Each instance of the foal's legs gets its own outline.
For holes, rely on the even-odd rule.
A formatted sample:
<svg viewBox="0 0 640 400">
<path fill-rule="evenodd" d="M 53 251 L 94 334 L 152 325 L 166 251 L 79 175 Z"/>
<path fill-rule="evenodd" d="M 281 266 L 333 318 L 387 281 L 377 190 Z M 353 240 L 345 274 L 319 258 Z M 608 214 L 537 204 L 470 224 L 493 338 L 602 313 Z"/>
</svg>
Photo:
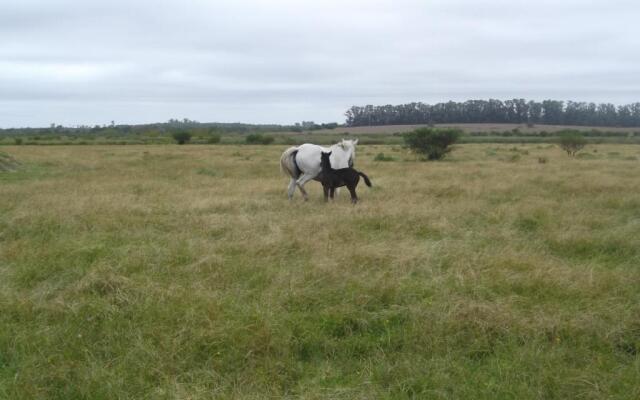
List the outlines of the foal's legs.
<svg viewBox="0 0 640 400">
<path fill-rule="evenodd" d="M 325 185 L 323 185 L 323 189 L 324 197 L 325 202 L 328 202 L 329 191 L 329 187 Z"/>
<path fill-rule="evenodd" d="M 347 186 L 347 187 L 351 195 L 351 201 L 354 205 L 355 204 L 358 202 L 358 198 L 355 190 L 356 186 L 354 185 L 352 185 Z"/>
</svg>

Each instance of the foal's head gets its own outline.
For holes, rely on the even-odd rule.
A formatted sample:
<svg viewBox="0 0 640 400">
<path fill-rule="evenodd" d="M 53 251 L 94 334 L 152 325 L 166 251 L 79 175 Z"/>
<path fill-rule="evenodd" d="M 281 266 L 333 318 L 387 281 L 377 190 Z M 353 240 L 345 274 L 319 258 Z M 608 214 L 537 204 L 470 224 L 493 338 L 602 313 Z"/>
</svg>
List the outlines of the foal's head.
<svg viewBox="0 0 640 400">
<path fill-rule="evenodd" d="M 330 157 L 332 153 L 332 151 L 328 152 L 321 152 L 321 160 L 320 165 L 323 170 L 327 170 L 331 169 Z"/>
</svg>

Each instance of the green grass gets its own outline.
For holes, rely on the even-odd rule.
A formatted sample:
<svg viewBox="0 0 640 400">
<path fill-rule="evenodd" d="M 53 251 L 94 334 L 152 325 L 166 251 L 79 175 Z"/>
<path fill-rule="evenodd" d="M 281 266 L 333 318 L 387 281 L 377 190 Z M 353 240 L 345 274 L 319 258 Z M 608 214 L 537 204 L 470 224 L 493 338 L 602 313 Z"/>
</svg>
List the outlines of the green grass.
<svg viewBox="0 0 640 400">
<path fill-rule="evenodd" d="M 282 146 L 9 146 L 2 149 L 21 163 L 18 171 L 0 173 L 0 399 L 157 399 L 270 398 L 601 399 L 634 399 L 640 397 L 640 200 L 639 148 L 629 145 L 589 145 L 582 151 L 595 157 L 570 158 L 554 145 L 456 145 L 446 162 L 420 162 L 400 147 L 368 145 L 358 147 L 357 168 L 371 176 L 374 188 L 358 187 L 361 203 L 351 207 L 345 190 L 333 204 L 324 204 L 318 183 L 308 184 L 311 200 L 304 204 L 297 192 L 293 202 L 286 201 L 286 180 L 277 169 Z M 392 154 L 396 162 L 376 162 L 378 153 Z"/>
</svg>

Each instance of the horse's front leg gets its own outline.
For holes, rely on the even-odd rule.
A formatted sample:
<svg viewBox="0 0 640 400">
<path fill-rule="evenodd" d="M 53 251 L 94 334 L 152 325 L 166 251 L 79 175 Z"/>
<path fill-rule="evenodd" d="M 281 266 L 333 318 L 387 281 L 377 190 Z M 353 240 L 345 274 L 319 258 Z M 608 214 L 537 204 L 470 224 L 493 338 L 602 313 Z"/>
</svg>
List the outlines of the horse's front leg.
<svg viewBox="0 0 640 400">
<path fill-rule="evenodd" d="M 334 196 L 336 188 L 333 185 L 330 190 L 330 197 L 333 201 L 334 200 Z"/>
<path fill-rule="evenodd" d="M 309 181 L 313 179 L 315 176 L 306 173 L 301 176 L 301 177 L 297 179 L 296 183 L 302 194 L 305 201 L 309 200 L 308 199 L 308 195 L 305 189 L 304 190 L 304 185 Z"/>
</svg>

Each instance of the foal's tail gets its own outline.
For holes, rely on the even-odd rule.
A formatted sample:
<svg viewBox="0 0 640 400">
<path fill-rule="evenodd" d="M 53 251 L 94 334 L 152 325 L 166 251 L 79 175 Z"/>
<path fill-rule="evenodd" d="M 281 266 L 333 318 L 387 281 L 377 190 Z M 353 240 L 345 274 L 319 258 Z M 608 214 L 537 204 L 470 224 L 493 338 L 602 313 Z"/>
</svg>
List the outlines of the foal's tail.
<svg viewBox="0 0 640 400">
<path fill-rule="evenodd" d="M 295 161 L 295 157 L 297 153 L 298 149 L 294 146 L 289 148 L 283 152 L 280 161 L 280 165 L 281 171 L 288 174 L 292 178 L 296 179 L 300 176 L 300 171 L 297 166 Z"/>
<path fill-rule="evenodd" d="M 363 177 L 366 185 L 371 188 L 372 184 L 370 180 L 367 175 L 360 171 L 357 171 L 359 175 Z"/>
</svg>

